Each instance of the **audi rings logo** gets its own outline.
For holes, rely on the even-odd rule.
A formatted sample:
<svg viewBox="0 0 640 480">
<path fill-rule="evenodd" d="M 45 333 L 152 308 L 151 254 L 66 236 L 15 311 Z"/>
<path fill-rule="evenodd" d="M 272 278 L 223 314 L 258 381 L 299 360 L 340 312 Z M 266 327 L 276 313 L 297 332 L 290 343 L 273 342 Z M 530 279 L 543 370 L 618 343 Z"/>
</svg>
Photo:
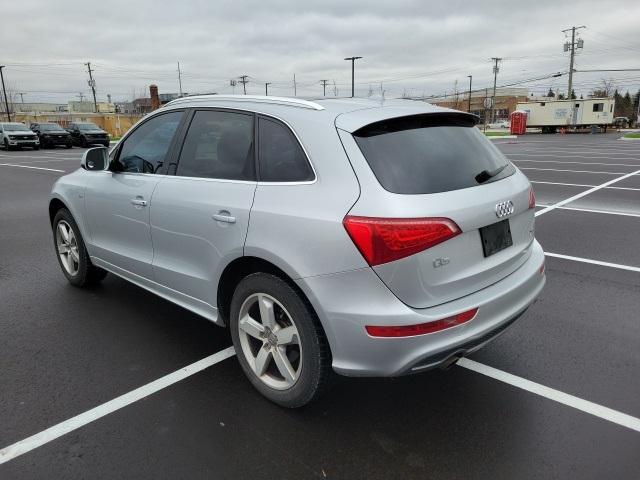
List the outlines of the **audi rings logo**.
<svg viewBox="0 0 640 480">
<path fill-rule="evenodd" d="M 497 218 L 502 218 L 511 214 L 514 213 L 515 208 L 513 203 L 510 199 L 509 201 L 501 202 L 495 205 L 495 211 Z"/>
</svg>

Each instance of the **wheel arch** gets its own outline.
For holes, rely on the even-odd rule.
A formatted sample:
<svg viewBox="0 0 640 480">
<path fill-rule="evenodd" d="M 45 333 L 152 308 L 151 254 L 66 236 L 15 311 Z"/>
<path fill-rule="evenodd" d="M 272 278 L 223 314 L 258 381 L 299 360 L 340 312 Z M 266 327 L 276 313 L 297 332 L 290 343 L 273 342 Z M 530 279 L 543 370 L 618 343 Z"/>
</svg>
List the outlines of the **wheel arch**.
<svg viewBox="0 0 640 480">
<path fill-rule="evenodd" d="M 326 335 L 326 332 L 318 314 L 311 301 L 305 293 L 294 280 L 290 274 L 272 262 L 256 256 L 243 256 L 235 259 L 226 265 L 219 278 L 217 290 L 217 303 L 218 313 L 225 325 L 229 325 L 229 312 L 232 298 L 237 286 L 242 279 L 251 274 L 260 272 L 272 274 L 280 278 L 290 285 L 308 305 Z"/>
</svg>

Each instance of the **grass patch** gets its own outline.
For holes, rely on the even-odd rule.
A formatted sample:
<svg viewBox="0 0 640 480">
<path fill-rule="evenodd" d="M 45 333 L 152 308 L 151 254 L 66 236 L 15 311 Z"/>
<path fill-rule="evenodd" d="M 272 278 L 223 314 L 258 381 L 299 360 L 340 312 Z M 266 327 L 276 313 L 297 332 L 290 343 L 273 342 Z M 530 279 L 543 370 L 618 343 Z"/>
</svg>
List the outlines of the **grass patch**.
<svg viewBox="0 0 640 480">
<path fill-rule="evenodd" d="M 640 132 L 631 132 L 633 133 L 628 133 L 624 135 L 624 138 L 639 139 L 640 139 Z"/>
<path fill-rule="evenodd" d="M 512 134 L 509 132 L 484 132 L 486 136 L 495 137 L 509 136 Z"/>
</svg>

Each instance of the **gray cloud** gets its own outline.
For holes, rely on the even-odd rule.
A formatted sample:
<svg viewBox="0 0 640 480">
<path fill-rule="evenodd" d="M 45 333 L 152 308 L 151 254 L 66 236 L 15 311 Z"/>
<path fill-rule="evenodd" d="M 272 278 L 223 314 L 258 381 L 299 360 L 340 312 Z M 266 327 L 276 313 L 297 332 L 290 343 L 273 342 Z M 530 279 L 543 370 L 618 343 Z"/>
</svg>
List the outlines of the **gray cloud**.
<svg viewBox="0 0 640 480">
<path fill-rule="evenodd" d="M 370 85 L 377 90 L 380 80 L 389 97 L 406 92 L 429 95 L 452 91 L 456 80 L 463 91 L 471 73 L 478 88 L 492 83 L 490 56 L 504 57 L 498 83 L 513 82 L 569 68 L 567 55 L 562 52 L 563 34 L 570 22 L 589 27 L 581 32 L 586 44 L 577 61 L 577 68 L 639 68 L 640 38 L 640 2 L 628 0 L 614 2 L 578 1 L 568 5 L 554 1 L 520 2 L 405 1 L 385 2 L 359 1 L 187 1 L 171 3 L 137 0 L 100 2 L 37 0 L 4 4 L 0 37 L 0 63 L 8 65 L 5 72 L 12 90 L 27 92 L 26 100 L 65 101 L 78 92 L 89 93 L 84 62 L 93 62 L 100 100 L 110 92 L 115 99 L 131 98 L 133 88 L 139 91 L 156 82 L 162 92 L 178 91 L 176 63 L 179 59 L 184 74 L 183 89 L 189 92 L 216 91 L 230 93 L 229 79 L 242 74 L 250 75 L 249 93 L 263 93 L 263 82 L 272 82 L 271 94 L 293 95 L 293 76 L 295 72 L 300 96 L 321 94 L 320 78 L 335 80 L 341 94 L 349 93 L 350 71 L 344 56 L 359 55 L 366 57 L 357 63 L 357 92 L 365 95 Z M 585 94 L 604 78 L 613 78 L 622 90 L 640 88 L 640 72 L 577 74 L 577 91 Z M 542 93 L 550 87 L 566 89 L 566 77 L 528 83 L 530 90 Z"/>
</svg>

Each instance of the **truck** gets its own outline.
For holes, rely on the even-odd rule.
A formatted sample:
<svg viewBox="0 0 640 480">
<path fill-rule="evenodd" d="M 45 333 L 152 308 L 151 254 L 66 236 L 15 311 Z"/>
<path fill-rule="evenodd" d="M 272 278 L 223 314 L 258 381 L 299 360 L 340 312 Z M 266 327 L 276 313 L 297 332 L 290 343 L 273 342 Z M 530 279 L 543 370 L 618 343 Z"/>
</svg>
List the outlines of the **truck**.
<svg viewBox="0 0 640 480">
<path fill-rule="evenodd" d="M 580 128 L 596 126 L 605 128 L 612 124 L 615 102 L 614 98 L 590 98 L 588 99 L 560 100 L 555 99 L 521 102 L 517 103 L 517 110 L 527 112 L 527 128 L 541 128 L 543 133 L 555 133 L 558 128 Z"/>
</svg>

